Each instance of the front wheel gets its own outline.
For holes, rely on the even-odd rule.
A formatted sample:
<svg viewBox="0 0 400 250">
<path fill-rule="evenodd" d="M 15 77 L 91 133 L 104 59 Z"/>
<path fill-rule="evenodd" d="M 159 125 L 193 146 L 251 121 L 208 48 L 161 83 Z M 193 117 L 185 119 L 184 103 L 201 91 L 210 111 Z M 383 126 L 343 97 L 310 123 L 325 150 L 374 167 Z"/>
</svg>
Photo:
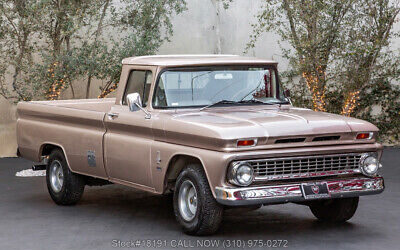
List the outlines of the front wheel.
<svg viewBox="0 0 400 250">
<path fill-rule="evenodd" d="M 316 201 L 310 204 L 310 208 L 315 217 L 322 221 L 331 222 L 344 222 L 352 218 L 356 211 L 358 206 L 359 197 L 352 198 L 344 198 L 328 200 Z"/>
<path fill-rule="evenodd" d="M 85 182 L 84 178 L 80 175 L 75 174 L 71 172 L 68 166 L 67 162 L 63 153 L 61 150 L 55 149 L 57 150 L 53 150 L 49 157 L 49 160 L 46 171 L 46 180 L 49 193 L 54 202 L 59 205 L 73 205 L 77 203 L 81 198 L 84 192 Z"/>
<path fill-rule="evenodd" d="M 173 198 L 174 212 L 177 220 L 183 228 L 184 232 L 191 235 L 209 235 L 215 233 L 218 229 L 222 220 L 223 208 L 214 198 L 210 189 L 207 178 L 201 166 L 197 165 L 189 165 L 181 172 L 177 179 Z"/>
</svg>

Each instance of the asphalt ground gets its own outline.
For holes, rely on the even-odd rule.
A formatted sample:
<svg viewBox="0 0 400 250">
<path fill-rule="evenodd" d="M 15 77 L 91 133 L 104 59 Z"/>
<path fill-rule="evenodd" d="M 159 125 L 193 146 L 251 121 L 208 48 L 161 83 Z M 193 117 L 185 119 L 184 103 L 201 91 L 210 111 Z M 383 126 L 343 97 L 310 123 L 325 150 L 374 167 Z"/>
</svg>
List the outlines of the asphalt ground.
<svg viewBox="0 0 400 250">
<path fill-rule="evenodd" d="M 399 249 L 400 243 L 400 148 L 387 148 L 384 152 L 383 161 L 383 174 L 385 178 L 386 190 L 379 195 L 361 197 L 359 207 L 355 215 L 349 222 L 342 225 L 331 225 L 318 222 L 307 207 L 293 204 L 266 206 L 254 211 L 230 210 L 225 213 L 221 229 L 213 237 L 194 237 L 183 234 L 174 217 L 170 198 L 153 195 L 118 185 L 111 185 L 99 187 L 87 187 L 79 205 L 66 207 L 55 205 L 48 194 L 44 177 L 15 177 L 16 172 L 30 168 L 33 162 L 16 158 L 0 158 L 0 249 L 51 249 L 99 249 L 156 248 L 163 249 L 186 248 L 193 249 L 204 248 L 245 248 L 256 249 L 262 241 L 264 248 L 330 249 L 374 249 Z"/>
</svg>

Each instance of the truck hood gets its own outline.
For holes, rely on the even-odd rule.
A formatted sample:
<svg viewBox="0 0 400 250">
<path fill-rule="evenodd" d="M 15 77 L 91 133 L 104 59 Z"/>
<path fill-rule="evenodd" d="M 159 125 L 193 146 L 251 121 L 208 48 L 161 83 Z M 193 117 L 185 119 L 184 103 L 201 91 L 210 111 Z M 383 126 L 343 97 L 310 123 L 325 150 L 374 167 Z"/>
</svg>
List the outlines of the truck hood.
<svg viewBox="0 0 400 250">
<path fill-rule="evenodd" d="M 339 135 L 342 141 L 347 141 L 353 139 L 355 133 L 362 131 L 379 131 L 376 127 L 370 123 L 357 119 L 321 112 L 316 112 L 308 109 L 294 108 L 290 106 L 258 106 L 212 108 L 202 111 L 182 111 L 175 113 L 169 115 L 169 119 L 165 119 L 164 130 L 165 136 L 167 140 L 182 144 L 192 143 L 205 146 L 208 148 L 234 146 L 229 143 L 235 143 L 237 139 L 244 138 L 256 138 L 259 140 L 258 145 L 263 145 L 270 144 L 280 138 L 295 138 L 300 136 L 307 139 L 319 135 Z"/>
</svg>

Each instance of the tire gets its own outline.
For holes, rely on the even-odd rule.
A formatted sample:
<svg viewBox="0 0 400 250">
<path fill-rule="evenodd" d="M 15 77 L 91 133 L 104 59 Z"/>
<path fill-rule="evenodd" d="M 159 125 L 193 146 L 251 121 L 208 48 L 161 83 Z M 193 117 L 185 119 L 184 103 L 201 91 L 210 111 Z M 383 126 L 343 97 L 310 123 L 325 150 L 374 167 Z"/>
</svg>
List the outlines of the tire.
<svg viewBox="0 0 400 250">
<path fill-rule="evenodd" d="M 313 202 L 310 206 L 311 211 L 317 219 L 321 220 L 319 221 L 338 223 L 342 223 L 352 218 L 356 211 L 358 206 L 359 197 L 355 197 L 353 198 L 344 198 L 328 200 L 321 201 L 317 201 Z"/>
<path fill-rule="evenodd" d="M 214 198 L 210 189 L 207 178 L 201 166 L 200 165 L 192 164 L 184 168 L 178 177 L 175 186 L 173 201 L 174 213 L 177 220 L 182 227 L 185 233 L 191 235 L 210 235 L 216 232 L 221 224 L 223 213 L 223 206 L 218 203 Z M 187 200 L 187 206 L 185 206 L 182 198 L 185 193 L 189 194 L 194 192 L 196 196 Z M 189 209 L 189 205 L 193 199 L 196 205 L 196 210 L 194 211 Z M 190 189 L 184 189 L 189 186 L 193 187 Z M 188 213 L 192 218 L 184 215 Z M 185 213 L 186 210 L 190 212 Z"/>
<path fill-rule="evenodd" d="M 51 152 L 46 170 L 46 177 L 47 187 L 50 195 L 54 202 L 59 205 L 75 205 L 81 198 L 83 194 L 85 185 L 85 181 L 83 176 L 72 173 L 69 168 L 62 150 L 56 149 Z M 51 178 L 57 178 L 55 180 Z"/>
</svg>

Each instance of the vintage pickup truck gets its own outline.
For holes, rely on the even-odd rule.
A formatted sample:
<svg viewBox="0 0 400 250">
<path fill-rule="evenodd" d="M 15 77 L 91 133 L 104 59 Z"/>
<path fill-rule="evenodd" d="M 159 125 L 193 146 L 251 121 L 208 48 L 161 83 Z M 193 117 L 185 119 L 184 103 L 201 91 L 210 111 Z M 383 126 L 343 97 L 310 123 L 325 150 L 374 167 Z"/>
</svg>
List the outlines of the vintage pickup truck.
<svg viewBox="0 0 400 250">
<path fill-rule="evenodd" d="M 291 202 L 308 206 L 319 221 L 344 222 L 353 216 L 358 206 L 359 196 L 377 194 L 384 190 L 384 180 L 379 174 L 382 146 L 376 142 L 378 130 L 374 125 L 361 120 L 292 106 L 288 92 L 281 88 L 277 71 L 277 63 L 272 61 L 229 55 L 172 55 L 168 56 L 144 56 L 124 59 L 116 98 L 99 99 L 20 102 L 18 106 L 17 136 L 19 156 L 41 163 L 35 169 L 46 169 L 48 190 L 55 203 L 62 205 L 73 205 L 81 199 L 85 185 L 116 183 L 157 194 L 173 193 L 173 205 L 176 218 L 186 233 L 198 235 L 213 234 L 221 224 L 224 208 L 247 206 L 257 207 L 264 205 Z"/>
</svg>

